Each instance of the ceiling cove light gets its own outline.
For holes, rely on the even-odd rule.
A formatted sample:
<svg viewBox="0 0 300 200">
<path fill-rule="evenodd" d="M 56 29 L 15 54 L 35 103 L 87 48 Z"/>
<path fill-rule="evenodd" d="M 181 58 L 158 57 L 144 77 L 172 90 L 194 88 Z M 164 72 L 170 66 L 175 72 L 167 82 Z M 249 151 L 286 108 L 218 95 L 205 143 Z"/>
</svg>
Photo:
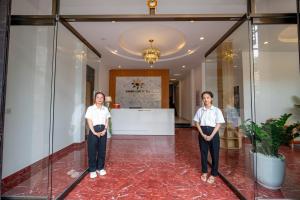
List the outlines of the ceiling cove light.
<svg viewBox="0 0 300 200">
<path fill-rule="evenodd" d="M 151 39 L 149 40 L 150 44 L 150 47 L 144 50 L 143 53 L 143 57 L 145 61 L 151 65 L 153 64 L 159 59 L 160 55 L 160 50 L 156 48 L 153 47 L 152 44 L 154 41 L 155 40 Z"/>
</svg>

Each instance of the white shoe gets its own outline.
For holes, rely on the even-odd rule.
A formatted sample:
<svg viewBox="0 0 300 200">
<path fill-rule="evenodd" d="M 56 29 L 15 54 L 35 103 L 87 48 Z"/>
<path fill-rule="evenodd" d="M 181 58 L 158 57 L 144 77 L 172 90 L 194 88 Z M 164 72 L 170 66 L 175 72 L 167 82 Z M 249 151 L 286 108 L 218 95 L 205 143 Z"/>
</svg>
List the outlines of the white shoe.
<svg viewBox="0 0 300 200">
<path fill-rule="evenodd" d="M 95 172 L 90 172 L 90 178 L 93 179 L 97 177 L 97 173 Z"/>
<path fill-rule="evenodd" d="M 97 170 L 97 173 L 101 176 L 105 176 L 107 174 L 105 169 L 101 169 L 103 170 Z"/>
</svg>

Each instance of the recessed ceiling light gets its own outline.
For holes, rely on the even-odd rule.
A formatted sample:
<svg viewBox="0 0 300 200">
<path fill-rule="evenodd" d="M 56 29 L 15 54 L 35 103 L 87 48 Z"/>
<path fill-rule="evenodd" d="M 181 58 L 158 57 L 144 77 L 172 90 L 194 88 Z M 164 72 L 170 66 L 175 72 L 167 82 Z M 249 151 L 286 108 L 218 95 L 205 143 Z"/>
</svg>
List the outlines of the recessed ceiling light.
<svg viewBox="0 0 300 200">
<path fill-rule="evenodd" d="M 116 23 L 116 21 L 112 21 L 112 23 Z"/>
<path fill-rule="evenodd" d="M 200 37 L 200 40 L 204 40 L 204 37 Z"/>
<path fill-rule="evenodd" d="M 264 44 L 269 44 L 269 42 L 267 41 L 265 41 Z"/>
<path fill-rule="evenodd" d="M 182 67 L 183 69 L 187 67 L 185 66 L 184 64 Z"/>
<path fill-rule="evenodd" d="M 117 50 L 113 50 L 113 51 L 111 52 L 115 54 L 119 52 Z"/>
<path fill-rule="evenodd" d="M 194 51 L 189 49 L 187 52 L 189 54 L 195 53 L 194 52 Z"/>
<path fill-rule="evenodd" d="M 172 74 L 175 76 L 180 76 L 182 74 Z"/>
<path fill-rule="evenodd" d="M 190 20 L 191 23 L 194 23 L 194 20 Z"/>
</svg>

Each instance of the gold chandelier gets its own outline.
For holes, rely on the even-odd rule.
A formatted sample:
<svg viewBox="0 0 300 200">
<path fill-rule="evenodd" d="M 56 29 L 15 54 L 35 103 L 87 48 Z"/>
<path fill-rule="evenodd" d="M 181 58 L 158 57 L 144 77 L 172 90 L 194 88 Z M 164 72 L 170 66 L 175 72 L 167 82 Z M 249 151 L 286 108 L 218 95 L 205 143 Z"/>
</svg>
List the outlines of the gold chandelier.
<svg viewBox="0 0 300 200">
<path fill-rule="evenodd" d="M 159 49 L 155 48 L 152 47 L 152 43 L 155 41 L 152 39 L 149 40 L 150 44 L 150 47 L 144 50 L 143 53 L 144 60 L 150 64 L 154 64 L 159 58 L 160 57 L 160 53 Z"/>
</svg>

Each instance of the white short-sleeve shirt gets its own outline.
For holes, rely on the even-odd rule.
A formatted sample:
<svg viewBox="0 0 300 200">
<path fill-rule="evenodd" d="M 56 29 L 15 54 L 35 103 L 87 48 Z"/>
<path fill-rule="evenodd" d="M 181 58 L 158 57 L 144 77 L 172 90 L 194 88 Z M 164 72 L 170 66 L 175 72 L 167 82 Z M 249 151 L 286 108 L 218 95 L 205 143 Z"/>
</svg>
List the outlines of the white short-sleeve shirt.
<svg viewBox="0 0 300 200">
<path fill-rule="evenodd" d="M 110 118 L 111 116 L 109 111 L 107 107 L 103 106 L 102 105 L 99 109 L 95 104 L 93 105 L 88 107 L 87 112 L 86 110 L 85 118 L 88 119 L 92 120 L 93 124 L 93 126 L 98 125 L 105 125 L 106 119 Z"/>
<path fill-rule="evenodd" d="M 197 122 L 199 122 L 200 126 L 208 126 L 215 127 L 217 123 L 225 123 L 225 121 L 222 113 L 220 109 L 214 106 L 212 106 L 209 108 L 203 107 L 199 108 L 195 115 L 193 120 Z"/>
</svg>

